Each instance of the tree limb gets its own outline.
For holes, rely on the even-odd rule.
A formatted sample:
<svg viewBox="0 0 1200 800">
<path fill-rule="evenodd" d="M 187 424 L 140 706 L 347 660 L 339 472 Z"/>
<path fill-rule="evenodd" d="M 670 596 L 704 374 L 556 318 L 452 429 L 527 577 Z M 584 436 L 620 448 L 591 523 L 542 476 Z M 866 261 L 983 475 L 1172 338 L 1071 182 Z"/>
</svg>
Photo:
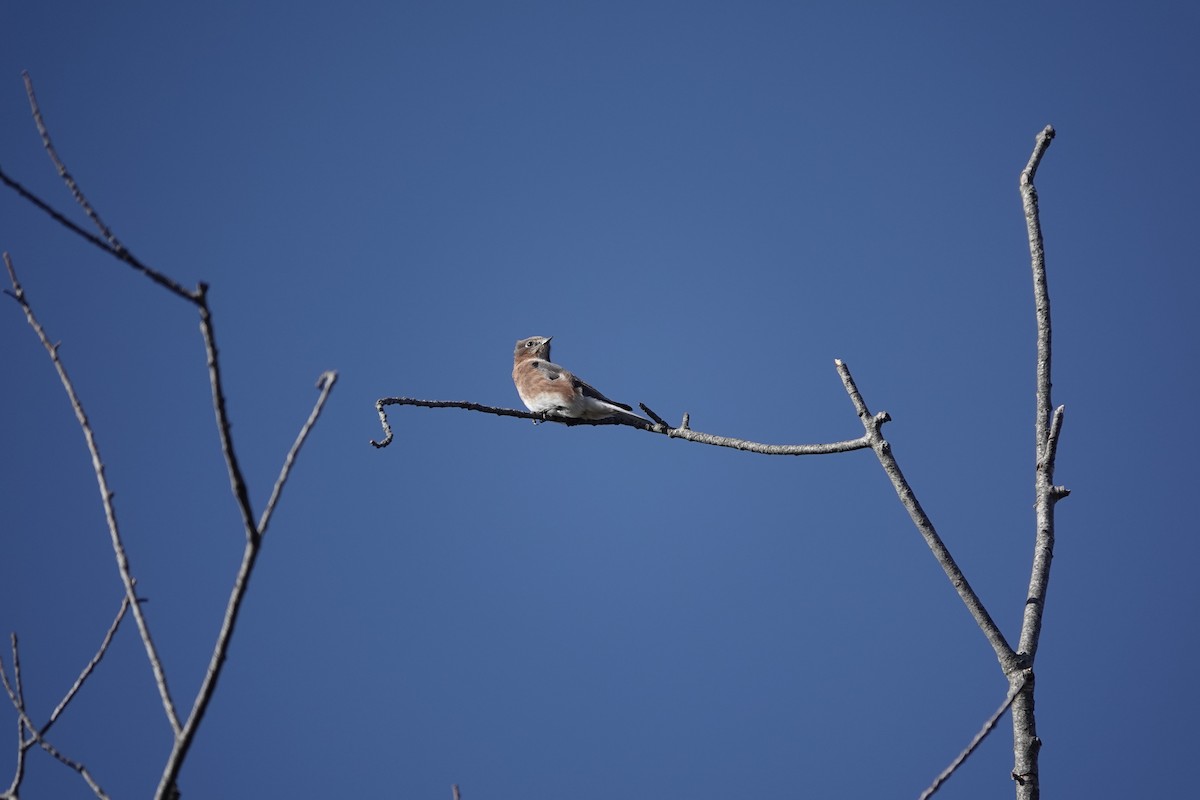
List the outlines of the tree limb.
<svg viewBox="0 0 1200 800">
<path fill-rule="evenodd" d="M 528 419 L 538 422 L 552 422 L 568 426 L 585 425 L 589 426 L 620 425 L 707 445 L 726 447 L 766 455 L 820 455 L 853 451 L 870 447 L 868 437 L 827 443 L 782 445 L 762 443 L 693 431 L 688 426 L 688 415 L 684 414 L 684 421 L 680 427 L 672 428 L 663 423 L 660 417 L 645 405 L 640 406 L 657 421 L 640 421 L 627 417 L 612 417 L 596 420 L 563 417 L 549 413 L 537 413 L 501 407 L 494 407 L 467 401 L 451 401 L 429 400 L 405 397 L 390 397 L 378 399 L 376 406 L 384 434 L 383 440 L 370 442 L 376 449 L 388 446 L 394 437 L 385 409 L 389 405 L 417 406 L 431 408 L 456 408 L 490 414 Z"/>
<path fill-rule="evenodd" d="M 1069 493 L 1065 488 L 1054 486 L 1054 463 L 1065 410 L 1061 405 L 1051 413 L 1051 350 L 1052 338 L 1050 305 L 1043 238 L 1040 221 L 1037 191 L 1033 181 L 1041 160 L 1055 135 L 1053 127 L 1047 126 L 1038 135 L 1030 158 L 1019 179 L 1031 259 L 1037 331 L 1035 410 L 1035 541 L 1030 583 L 1024 610 L 1018 650 L 1024 663 L 1032 668 L 1039 643 L 1054 546 L 1054 508 L 1057 501 Z M 1014 743 L 1014 776 L 1019 800 L 1037 800 L 1040 796 L 1038 757 L 1041 744 L 1036 732 L 1033 692 L 1030 688 L 1020 693 L 1013 705 Z"/>
<path fill-rule="evenodd" d="M 178 775 L 210 702 L 215 692 L 253 569 L 261 549 L 265 532 L 271 516 L 299 452 L 320 415 L 336 381 L 336 373 L 331 371 L 322 374 L 317 383 L 320 393 L 311 412 L 286 457 L 272 494 L 258 526 L 246 542 L 243 555 L 226 608 L 221 627 L 204 678 L 195 698 L 191 712 L 176 739 L 163 771 L 156 795 L 161 800 L 173 796 Z"/>
<path fill-rule="evenodd" d="M 837 359 L 836 364 L 844 386 L 866 431 L 866 436 L 905 509 L 958 594 L 991 645 L 1006 676 L 1019 668 L 1019 661 L 1002 633 L 958 566 L 908 484 L 891 450 L 890 444 L 882 435 L 880 427 L 891 418 L 884 412 L 871 415 L 845 363 Z"/>
<path fill-rule="evenodd" d="M 122 598 L 122 602 L 116 616 L 106 633 L 97 651 L 51 714 L 49 718 L 39 731 L 42 735 L 46 734 L 82 687 L 106 653 L 121 622 L 131 603 L 127 595 Z"/>
<path fill-rule="evenodd" d="M 941 787 L 966 760 L 983 741 L 994 728 L 1002 716 L 1008 709 L 1025 686 L 1032 678 L 1032 670 L 1024 670 L 1015 677 L 1004 701 L 985 723 L 968 745 L 917 799 L 926 800 L 938 791 Z"/>
<path fill-rule="evenodd" d="M 9 254 L 4 252 L 3 257 L 13 289 L 9 294 L 21 305 L 29 324 L 48 353 L 68 397 L 84 436 L 90 454 L 100 493 L 112 545 L 119 573 L 145 649 L 168 721 L 176 735 L 182 729 L 168 687 L 165 673 L 146 620 L 135 595 L 135 582 L 120 532 L 113 501 L 113 493 L 108 484 L 97 441 L 81 402 L 58 354 L 58 346 L 52 343 L 35 316 L 16 274 Z"/>
<path fill-rule="evenodd" d="M 100 800 L 110 800 L 83 764 L 67 757 L 47 741 L 28 716 L 25 709 L 23 694 L 20 689 L 20 672 L 17 639 L 14 634 L 11 639 L 14 665 L 14 681 L 16 688 L 10 683 L 2 661 L 0 659 L 0 679 L 19 717 L 19 724 L 29 731 L 31 737 L 28 741 L 35 742 L 53 757 L 79 774 Z M 3 796 L 16 800 L 20 781 L 15 779 L 14 784 Z M 19 767 L 23 768 L 23 760 Z M 25 745 L 24 739 L 21 744 Z"/>
</svg>

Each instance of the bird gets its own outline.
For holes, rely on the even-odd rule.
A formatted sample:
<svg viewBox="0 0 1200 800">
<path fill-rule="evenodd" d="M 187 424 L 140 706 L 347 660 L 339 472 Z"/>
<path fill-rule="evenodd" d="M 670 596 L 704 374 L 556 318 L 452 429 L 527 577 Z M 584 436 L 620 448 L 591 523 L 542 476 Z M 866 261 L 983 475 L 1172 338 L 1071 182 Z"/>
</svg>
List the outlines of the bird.
<svg viewBox="0 0 1200 800">
<path fill-rule="evenodd" d="M 644 422 L 649 421 L 633 412 L 630 406 L 612 400 L 561 366 L 550 361 L 550 344 L 552 337 L 534 336 L 516 341 L 514 352 L 513 382 L 523 403 L 531 412 L 556 414 L 563 417 L 592 420 L 617 417 Z"/>
</svg>

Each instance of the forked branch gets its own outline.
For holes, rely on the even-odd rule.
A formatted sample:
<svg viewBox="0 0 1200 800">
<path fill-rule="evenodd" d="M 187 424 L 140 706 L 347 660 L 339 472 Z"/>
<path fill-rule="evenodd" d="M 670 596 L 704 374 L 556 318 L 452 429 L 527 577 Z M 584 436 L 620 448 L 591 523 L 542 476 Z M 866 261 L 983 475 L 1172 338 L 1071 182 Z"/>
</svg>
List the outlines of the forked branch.
<svg viewBox="0 0 1200 800">
<path fill-rule="evenodd" d="M 24 767 L 24 755 L 31 745 L 36 743 L 51 756 L 79 774 L 96 796 L 102 800 L 108 800 L 108 796 L 93 777 L 84 764 L 69 758 L 46 740 L 44 732 L 49 723 L 40 731 L 27 714 L 20 677 L 20 661 L 17 636 L 13 634 L 11 639 L 14 679 L 10 682 L 2 660 L 0 660 L 0 680 L 18 716 L 19 744 L 17 769 L 11 786 L 1 797 L 5 799 L 17 800 Z"/>
<path fill-rule="evenodd" d="M 248 584 L 266 530 L 299 451 L 319 417 L 337 378 L 334 372 L 323 373 L 318 382 L 319 396 L 282 466 L 271 495 L 256 524 L 248 489 L 233 445 L 211 310 L 207 301 L 207 284 L 201 283 L 192 291 L 137 259 L 117 238 L 87 199 L 54 147 L 35 95 L 30 77 L 24 74 L 25 86 L 34 118 L 49 158 L 84 212 L 100 232 L 99 237 L 83 229 L 0 169 L 0 181 L 71 231 L 129 265 L 170 292 L 191 302 L 199 312 L 217 428 L 234 499 L 241 516 L 246 539 L 244 553 L 206 673 L 187 719 L 181 722 L 167 687 L 165 673 L 134 591 L 135 584 L 120 536 L 112 500 L 94 434 L 58 354 L 34 316 L 7 253 L 3 256 L 13 285 L 12 295 L 24 309 L 27 319 L 51 357 L 71 401 L 91 453 L 119 569 L 126 592 L 125 607 L 133 611 L 173 734 L 173 746 L 158 787 L 157 798 L 177 796 L 175 781 L 217 685 Z M 30 723 L 29 731 L 44 748 L 50 749 Z M 54 712 L 50 726 L 72 695 Z M 20 705 L 21 725 L 26 725 L 27 717 Z"/>
</svg>

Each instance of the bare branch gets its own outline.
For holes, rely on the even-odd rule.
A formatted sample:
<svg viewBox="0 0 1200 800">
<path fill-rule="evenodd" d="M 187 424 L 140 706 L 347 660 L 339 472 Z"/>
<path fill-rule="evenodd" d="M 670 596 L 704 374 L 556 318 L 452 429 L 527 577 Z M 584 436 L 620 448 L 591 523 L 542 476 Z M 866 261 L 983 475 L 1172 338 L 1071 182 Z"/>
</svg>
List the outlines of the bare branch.
<svg viewBox="0 0 1200 800">
<path fill-rule="evenodd" d="M 875 415 L 871 415 L 845 363 L 836 359 L 835 364 L 857 413 L 867 432 L 866 437 L 890 480 L 902 504 L 955 589 L 991 645 L 1005 674 L 1010 674 L 1019 668 L 1018 659 L 945 545 L 911 489 L 891 452 L 891 446 L 882 435 L 881 426 L 891 418 L 885 412 Z"/>
<path fill-rule="evenodd" d="M 828 443 L 783 445 L 766 444 L 693 431 L 685 424 L 678 428 L 671 428 L 644 405 L 640 406 L 655 418 L 655 423 L 628 417 L 612 417 L 596 420 L 561 417 L 550 413 L 536 413 L 500 407 L 494 407 L 467 401 L 450 401 L 428 400 L 404 397 L 392 397 L 378 399 L 376 406 L 385 436 L 382 441 L 370 441 L 375 448 L 386 447 L 394 438 L 384 407 L 388 405 L 402 405 L 432 408 L 457 408 L 502 416 L 530 419 L 536 422 L 553 422 L 567 426 L 586 425 L 591 426 L 620 425 L 707 445 L 726 447 L 767 455 L 820 455 L 853 451 L 870 447 L 868 437 Z"/>
<path fill-rule="evenodd" d="M 1051 330 L 1050 319 L 1050 307 L 1045 265 L 1044 241 L 1040 224 L 1037 193 L 1033 180 L 1042 159 L 1056 132 L 1048 125 L 1036 138 L 1035 146 L 1028 163 L 1019 178 L 1019 185 L 1027 227 L 1034 284 L 1035 310 L 1037 325 L 1037 374 L 1035 430 L 1035 442 L 1038 461 L 1044 458 L 1047 441 L 1047 429 L 1050 419 Z"/>
<path fill-rule="evenodd" d="M 1054 136 L 1054 129 L 1048 125 L 1038 136 L 1029 163 L 1020 176 L 1020 187 L 1028 230 L 1032 266 L 1037 327 L 1037 378 L 1035 424 L 1036 457 L 1035 510 L 1037 531 L 1031 580 L 1024 612 L 1019 651 L 1027 656 L 1031 665 L 1036 656 L 1054 546 L 1053 510 L 1056 499 L 1053 482 L 1054 461 L 1064 409 L 1060 408 L 1051 415 L 1051 327 L 1050 308 L 1043 242 L 1039 216 L 1037 192 L 1033 184 L 1033 178 L 1042 157 Z"/>
<path fill-rule="evenodd" d="M 56 749 L 43 737 L 27 714 L 24 704 L 23 695 L 10 682 L 1 658 L 0 661 L 0 679 L 18 715 L 20 724 L 31 733 L 31 741 L 36 743 L 52 756 L 79 774 L 99 799 L 108 800 L 107 796 L 84 765 L 69 758 Z M 15 633 L 12 638 L 14 666 L 14 682 L 19 688 L 19 657 Z M 6 794 L 15 798 L 19 789 L 19 774 Z M 21 743 L 21 756 L 26 746 L 24 739 Z M 23 758 L 21 763 L 23 772 Z"/>
<path fill-rule="evenodd" d="M 10 634 L 10 643 L 13 662 L 14 684 L 14 690 L 10 692 L 10 698 L 17 704 L 19 709 L 24 709 L 24 699 L 22 682 L 18 640 L 17 634 L 14 632 Z M 2 661 L 0 661 L 0 668 L 2 668 Z"/>
<path fill-rule="evenodd" d="M 22 718 L 18 715 L 17 721 L 18 725 L 18 745 L 15 759 L 14 774 L 9 786 L 4 792 L 0 792 L 0 800 L 18 800 L 20 788 L 25 772 L 25 758 L 28 750 L 35 740 L 25 740 L 24 735 L 25 726 Z"/>
<path fill-rule="evenodd" d="M 207 284 L 201 283 L 199 287 L 199 308 L 202 334 L 205 345 L 216 423 L 235 501 L 242 519 L 245 534 L 248 540 L 253 540 L 257 535 L 257 527 L 254 521 L 246 483 L 233 447 L 227 410 L 211 313 L 207 303 Z"/>
<path fill-rule="evenodd" d="M 176 734 L 182 729 L 167 685 L 166 675 L 154 644 L 147 621 L 142 613 L 135 594 L 135 582 L 120 534 L 111 490 L 106 479 L 104 463 L 100 455 L 98 444 L 80 400 L 58 354 L 58 346 L 52 343 L 37 320 L 18 280 L 9 254 L 4 252 L 3 257 L 13 288 L 12 295 L 23 308 L 27 320 L 49 355 L 67 394 L 91 455 L 118 569 L 146 651 L 169 723 Z"/>
<path fill-rule="evenodd" d="M 25 718 L 18 717 L 18 747 L 16 768 L 13 780 L 8 790 L 0 795 L 0 800 L 7 798 L 16 798 L 23 778 L 25 753 L 34 744 L 39 742 L 39 738 L 45 735 L 81 688 L 105 654 L 129 605 L 128 597 L 123 597 L 118 613 L 107 631 L 97 652 L 85 667 L 70 689 L 51 714 L 47 722 L 28 739 L 24 736 Z M 14 693 L 18 704 L 23 708 L 24 704 L 17 637 L 14 632 L 11 637 L 14 672 Z"/>
<path fill-rule="evenodd" d="M 41 735 L 45 735 L 78 692 L 104 656 L 122 620 L 130 605 L 129 596 L 124 596 L 118 612 L 106 633 L 98 650 L 86 666 L 40 730 Z"/>
<path fill-rule="evenodd" d="M 286 457 L 270 497 L 257 525 L 257 531 L 259 538 L 264 535 L 281 493 L 300 450 L 319 417 L 337 379 L 337 372 L 328 370 L 320 376 L 316 385 L 321 391 L 313 408 Z"/>
<path fill-rule="evenodd" d="M 1032 676 L 1032 671 L 1027 669 L 1020 672 L 1018 677 L 1012 683 L 1004 701 L 983 726 L 967 746 L 919 797 L 919 800 L 926 800 L 938 791 L 941 787 L 978 747 L 992 730 L 1030 680 Z"/>
<path fill-rule="evenodd" d="M 31 77 L 27 71 L 23 71 L 22 76 L 34 120 L 46 151 L 60 176 L 64 181 L 77 202 L 96 226 L 113 251 L 126 250 L 109 228 L 99 217 L 84 195 L 58 154 L 53 144 L 47 127 L 44 122 L 34 90 Z"/>
<path fill-rule="evenodd" d="M 25 769 L 25 757 L 28 750 L 35 742 L 34 738 L 25 739 L 25 719 L 18 713 L 17 726 L 17 750 L 13 777 L 7 790 L 0 796 L 0 800 L 17 800 L 20 786 L 23 781 Z M 21 681 L 19 651 L 17 635 L 14 631 L 10 636 L 11 650 L 14 669 L 14 682 L 15 686 L 9 693 L 10 699 L 20 708 L 24 707 L 23 689 Z M 0 672 L 3 672 L 3 664 L 0 660 Z"/>
<path fill-rule="evenodd" d="M 1055 542 L 1054 511 L 1057 500 L 1069 494 L 1065 488 L 1054 484 L 1054 463 L 1065 410 L 1062 406 L 1051 412 L 1052 328 L 1043 236 L 1041 227 L 1037 193 L 1033 180 L 1041 161 L 1055 134 L 1053 127 L 1047 126 L 1036 138 L 1032 154 L 1019 179 L 1019 186 L 1026 223 L 1031 260 L 1037 333 L 1035 423 L 1035 540 L 1030 582 L 1024 609 L 1018 652 L 1024 663 L 1032 667 L 1037 654 Z M 1040 796 L 1038 765 L 1040 742 L 1037 734 L 1032 690 L 1020 693 L 1013 705 L 1014 749 L 1013 777 L 1018 783 L 1017 795 L 1020 800 L 1037 800 Z"/>
<path fill-rule="evenodd" d="M 134 257 L 97 214 L 54 147 L 28 74 L 23 75 L 34 120 L 51 161 L 80 206 L 100 231 L 102 238 L 87 232 L 0 170 L 1 180 L 65 227 L 135 268 L 171 292 L 192 302 L 199 310 L 201 331 L 205 347 L 217 427 L 235 501 L 241 515 L 247 543 L 210 663 L 186 723 L 181 724 L 167 688 L 165 675 L 134 592 L 135 584 L 119 534 L 103 465 L 89 424 L 57 353 L 57 346 L 51 344 L 34 317 L 6 253 L 4 257 L 14 288 L 13 297 L 21 304 L 30 323 L 51 356 L 73 406 L 91 451 L 119 567 L 126 590 L 125 602 L 99 651 L 45 726 L 50 727 L 103 656 L 126 608 L 133 610 L 176 740 L 163 774 L 157 797 L 178 797 L 175 780 L 216 687 L 248 583 L 265 532 L 299 451 L 320 415 L 335 382 L 336 373 L 324 373 L 317 385 L 322 390 L 314 407 L 288 454 L 259 522 L 255 525 L 248 488 L 233 446 L 211 311 L 207 302 L 208 285 L 202 283 L 192 292 Z"/>
<path fill-rule="evenodd" d="M 64 226 L 134 268 L 173 293 L 194 303 L 198 302 L 199 294 L 188 290 L 167 276 L 143 263 L 119 242 L 108 227 L 102 222 L 63 163 L 52 144 L 33 90 L 31 77 L 26 71 L 23 76 L 34 119 L 46 149 L 56 169 L 77 201 L 102 233 L 102 238 L 92 234 L 70 220 L 5 173 L 0 168 L 0 180 L 27 200 Z"/>
<path fill-rule="evenodd" d="M 171 292 L 194 303 L 196 299 L 195 294 L 169 278 L 147 266 L 126 250 L 115 250 L 102 238 L 82 228 L 18 182 L 0 168 L 0 181 L 17 192 L 17 194 L 45 213 L 67 229 L 142 273 Z"/>
<path fill-rule="evenodd" d="M 242 560 L 233 585 L 223 620 L 206 673 L 187 719 L 177 737 L 166 764 L 155 796 L 161 800 L 174 796 L 177 777 L 216 689 L 253 569 L 262 546 L 263 536 L 276 503 L 293 465 L 295 458 L 320 414 L 336 381 L 336 373 L 330 371 L 322 374 L 316 385 L 321 391 L 312 411 L 288 454 L 259 527 L 246 541 Z"/>
</svg>

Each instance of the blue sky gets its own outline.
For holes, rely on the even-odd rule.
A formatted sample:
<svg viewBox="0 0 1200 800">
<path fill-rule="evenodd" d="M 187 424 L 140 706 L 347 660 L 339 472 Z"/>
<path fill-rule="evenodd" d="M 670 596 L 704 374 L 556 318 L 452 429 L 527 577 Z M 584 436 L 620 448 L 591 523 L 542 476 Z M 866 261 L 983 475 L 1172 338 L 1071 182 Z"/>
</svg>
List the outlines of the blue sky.
<svg viewBox="0 0 1200 800">
<path fill-rule="evenodd" d="M 1045 796 L 1183 796 L 1195 741 L 1198 586 L 1188 402 L 1196 395 L 1197 34 L 1200 12 L 1184 4 L 931 4 L 643 3 L 219 3 L 7 4 L 0 11 L 0 165 L 63 210 L 71 207 L 30 122 L 19 72 L 29 69 L 59 150 L 95 205 L 133 252 L 186 285 L 209 282 L 235 436 L 259 509 L 327 368 L 341 377 L 273 521 L 220 687 L 180 781 L 184 797 L 448 797 L 452 782 L 469 798 L 916 796 L 1002 700 L 1006 687 L 992 652 L 910 523 L 871 452 L 805 459 L 756 457 L 617 428 L 567 428 L 449 410 L 394 409 L 395 444 L 376 452 L 375 399 L 396 394 L 517 406 L 508 371 L 516 338 L 553 334 L 556 358 L 610 395 L 713 433 L 781 443 L 833 441 L 862 433 L 832 365 L 847 361 L 868 404 L 895 417 L 884 431 L 927 512 L 1010 641 L 1016 641 L 1032 553 L 1034 317 L 1017 177 L 1042 126 L 1059 131 L 1038 175 L 1055 327 L 1054 401 L 1068 406 L 1056 477 L 1074 491 L 1058 508 L 1058 541 L 1036 674 Z M 212 418 L 195 312 L 5 192 L 0 194 L 0 235 L 95 424 L 140 589 L 179 705 L 191 706 L 243 545 Z M 13 302 L 0 304 L 5 375 L 0 630 L 18 632 L 30 710 L 44 719 L 94 650 L 122 598 L 89 459 L 53 370 Z M 112 797 L 148 796 L 170 743 L 135 628 L 127 623 L 92 681 L 53 732 L 52 742 L 88 765 Z M 940 797 L 1010 798 L 1011 728 L 1007 718 Z M 30 763 L 23 797 L 88 797 L 79 777 L 41 756 Z M 2 745 L 0 782 L 11 776 L 12 748 Z"/>
</svg>

